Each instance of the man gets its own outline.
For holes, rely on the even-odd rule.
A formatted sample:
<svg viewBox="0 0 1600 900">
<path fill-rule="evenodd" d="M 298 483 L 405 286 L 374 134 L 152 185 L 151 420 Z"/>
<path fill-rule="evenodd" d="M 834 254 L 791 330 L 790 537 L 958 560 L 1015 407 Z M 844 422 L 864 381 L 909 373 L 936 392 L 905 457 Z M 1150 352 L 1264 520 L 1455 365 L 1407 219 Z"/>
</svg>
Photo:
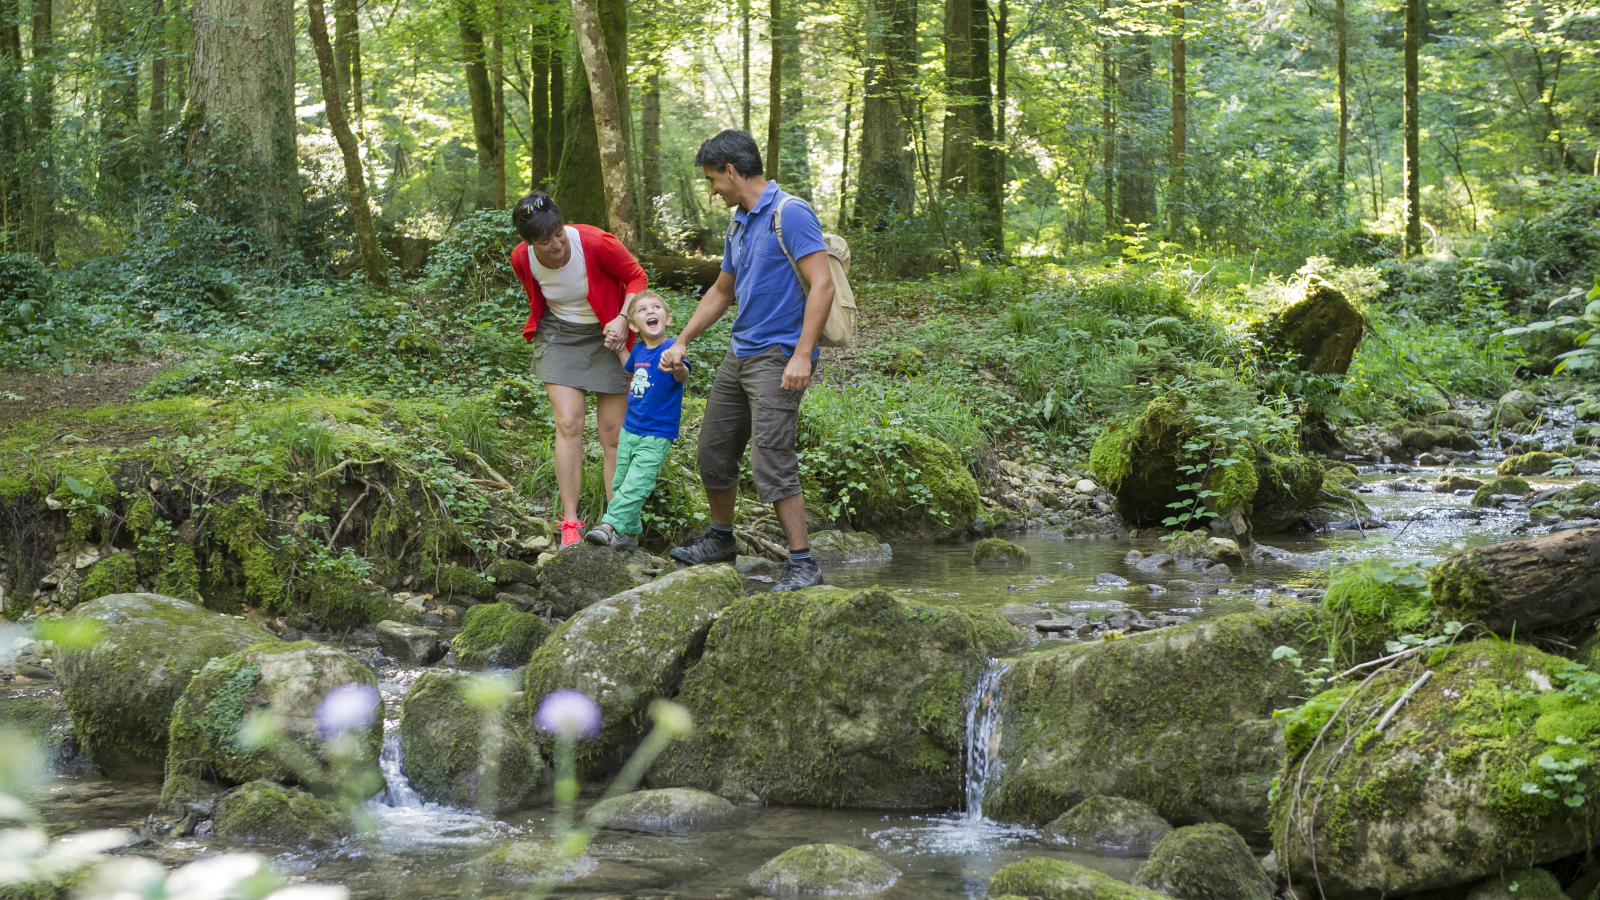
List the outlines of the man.
<svg viewBox="0 0 1600 900">
<path fill-rule="evenodd" d="M 799 407 L 819 352 L 818 343 L 833 302 L 834 288 L 819 220 L 808 204 L 797 199 L 784 205 L 781 222 L 773 219 L 786 194 L 765 178 L 758 145 L 746 131 L 725 130 L 701 144 L 694 163 L 702 168 L 713 194 L 735 210 L 718 280 L 708 289 L 674 345 L 661 356 L 660 367 L 674 373 L 683 362 L 689 344 L 737 302 L 738 310 L 732 330 L 732 346 L 723 358 L 708 397 L 698 439 L 698 463 L 709 503 L 712 526 L 691 544 L 671 550 L 670 556 L 691 566 L 729 560 L 737 554 L 733 530 L 741 457 L 750 442 L 753 478 L 760 501 L 772 504 L 787 540 L 790 557 L 774 590 L 791 591 L 821 584 L 821 571 L 810 553 L 795 444 Z M 806 291 L 780 245 L 775 224 L 810 288 Z"/>
</svg>

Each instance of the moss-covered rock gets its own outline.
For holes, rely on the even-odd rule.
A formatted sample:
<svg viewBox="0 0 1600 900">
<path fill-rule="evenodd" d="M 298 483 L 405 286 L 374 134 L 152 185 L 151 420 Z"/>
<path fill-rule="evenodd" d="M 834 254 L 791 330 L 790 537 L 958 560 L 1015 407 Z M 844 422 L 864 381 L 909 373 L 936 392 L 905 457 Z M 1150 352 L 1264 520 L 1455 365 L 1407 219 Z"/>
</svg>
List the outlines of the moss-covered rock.
<svg viewBox="0 0 1600 900">
<path fill-rule="evenodd" d="M 1321 528 L 1333 522 L 1346 521 L 1358 517 L 1364 521 L 1372 518 L 1372 511 L 1360 496 L 1348 488 L 1325 480 L 1319 491 L 1319 498 L 1306 510 L 1306 517 L 1314 527 Z"/>
<path fill-rule="evenodd" d="M 1255 463 L 1258 486 L 1249 503 L 1247 515 L 1253 530 L 1263 533 L 1281 532 L 1303 521 L 1307 509 L 1321 498 L 1324 471 L 1317 461 L 1309 457 L 1272 455 Z"/>
<path fill-rule="evenodd" d="M 426 666 L 436 662 L 443 654 L 439 632 L 429 628 L 392 620 L 379 621 L 374 632 L 380 647 L 386 655 L 404 665 Z"/>
<path fill-rule="evenodd" d="M 1092 795 L 1060 816 L 1047 827 L 1047 833 L 1073 847 L 1093 851 L 1141 856 L 1147 855 L 1158 842 L 1174 829 L 1152 809 L 1144 804 L 1123 798 Z"/>
<path fill-rule="evenodd" d="M 870 854 L 848 846 L 836 844 L 809 844 L 792 848 L 769 861 L 749 876 L 749 885 L 771 893 L 781 895 L 817 895 L 868 896 L 879 893 L 893 886 L 901 873 Z"/>
<path fill-rule="evenodd" d="M 582 691 L 600 704 L 604 727 L 599 737 L 578 746 L 578 770 L 585 775 L 599 775 L 617 768 L 648 728 L 647 714 L 651 701 L 671 694 L 690 660 L 699 655 L 716 616 L 743 594 L 742 578 L 732 566 L 720 565 L 683 569 L 586 607 L 560 626 L 534 653 L 526 670 L 525 695 L 530 714 L 548 693 L 562 688 Z M 534 735 L 541 744 L 550 740 L 547 735 Z"/>
<path fill-rule="evenodd" d="M 1503 429 L 1520 424 L 1535 417 L 1543 407 L 1543 402 L 1535 395 L 1525 390 L 1515 389 L 1503 394 L 1492 409 L 1490 420 L 1492 426 Z"/>
<path fill-rule="evenodd" d="M 522 713 L 520 696 L 498 705 L 473 700 L 472 675 L 444 670 L 425 671 L 407 693 L 401 705 L 399 735 L 402 747 L 402 771 L 412 787 L 423 799 L 463 808 L 481 808 L 492 814 L 520 809 L 538 800 L 551 783 L 550 771 L 534 747 L 528 718 Z"/>
<path fill-rule="evenodd" d="M 551 627 L 537 615 L 519 611 L 509 603 L 494 603 L 471 607 L 464 616 L 462 632 L 450 643 L 457 664 L 465 668 L 499 667 L 508 668 L 526 664 L 534 651 L 551 632 Z"/>
<path fill-rule="evenodd" d="M 892 558 L 892 550 L 875 536 L 866 532 L 843 532 L 835 530 L 828 530 L 808 536 L 813 558 L 822 564 L 846 564 L 883 561 Z"/>
<path fill-rule="evenodd" d="M 1510 476 L 1501 476 L 1477 488 L 1471 499 L 1470 504 L 1475 507 L 1482 508 L 1488 508 L 1493 505 L 1493 497 L 1501 495 L 1512 495 L 1521 496 L 1527 494 L 1531 489 L 1529 483 L 1520 477 Z"/>
<path fill-rule="evenodd" d="M 1398 571 L 1385 562 L 1357 564 L 1339 573 L 1330 584 L 1322 604 L 1325 614 L 1323 618 L 1332 654 L 1347 665 L 1381 655 L 1386 643 L 1403 635 L 1424 633 L 1434 622 L 1436 609 L 1419 573 Z"/>
<path fill-rule="evenodd" d="M 511 583 L 536 584 L 538 579 L 538 571 L 536 567 L 528 563 L 508 558 L 498 558 L 485 569 L 485 574 L 494 580 L 497 590 L 502 589 L 505 584 Z"/>
<path fill-rule="evenodd" d="M 386 592 L 380 587 L 365 583 L 344 565 L 337 564 L 308 573 L 304 582 L 307 611 L 313 621 L 326 628 L 337 630 L 349 629 L 392 616 Z"/>
<path fill-rule="evenodd" d="M 90 568 L 78 592 L 77 601 L 81 603 L 98 599 L 111 594 L 127 593 L 135 590 L 137 583 L 137 566 L 133 555 L 128 553 L 116 553 L 101 559 Z"/>
<path fill-rule="evenodd" d="M 993 900 L 1008 896 L 1026 897 L 1030 900 L 1160 900 L 1161 895 L 1126 883 L 1086 867 L 1062 860 L 1044 857 L 1032 857 L 1001 867 L 990 880 L 987 896 Z"/>
<path fill-rule="evenodd" d="M 1321 656 L 1312 609 L 1266 609 L 1132 636 L 1120 640 L 1062 647 L 1021 657 L 1002 678 L 1003 716 L 1001 753 L 1007 764 L 985 798 L 984 812 L 1004 819 L 1047 822 L 1094 794 L 1125 797 L 1148 805 L 1172 822 L 1221 821 L 1257 838 L 1265 837 L 1268 792 L 1281 760 L 1282 734 L 1272 711 L 1289 706 L 1305 689 L 1300 675 L 1290 664 L 1272 659 L 1274 649 L 1285 644 Z"/>
<path fill-rule="evenodd" d="M 696 734 L 669 747 L 651 770 L 651 785 L 697 787 L 733 798 L 805 805 L 904 808 L 954 806 L 961 802 L 966 700 L 988 658 L 1019 646 L 1024 639 L 1012 626 L 992 613 L 914 606 L 881 590 L 817 589 L 743 599 L 727 608 L 710 632 L 704 657 L 687 673 L 677 700 L 694 712 Z"/>
<path fill-rule="evenodd" d="M 240 842 L 262 842 L 279 845 L 325 847 L 338 844 L 354 836 L 355 830 L 347 813 L 333 801 L 320 798 L 301 789 L 264 780 L 255 780 L 242 785 L 222 797 L 217 803 L 214 821 L 214 832 L 218 837 Z"/>
<path fill-rule="evenodd" d="M 492 598 L 496 591 L 495 583 L 488 580 L 478 573 L 470 569 L 452 565 L 442 565 L 423 573 L 425 583 L 431 583 L 439 595 L 469 597 L 482 600 Z"/>
<path fill-rule="evenodd" d="M 1287 355 L 1300 370 L 1316 374 L 1345 374 L 1364 332 L 1364 318 L 1340 290 L 1314 275 L 1288 292 L 1281 305 L 1251 328 L 1269 351 Z"/>
<path fill-rule="evenodd" d="M 351 685 L 377 686 L 373 671 L 349 654 L 332 646 L 309 641 L 290 643 L 272 640 L 208 662 L 188 684 L 172 713 L 163 802 L 172 804 L 210 795 L 209 778 L 226 785 L 265 780 L 291 784 L 304 783 L 321 794 L 334 786 L 311 781 L 304 760 L 322 761 L 322 735 L 318 732 L 317 712 L 324 698 L 336 688 Z M 252 746 L 241 738 L 240 729 L 254 716 L 267 711 L 274 715 L 279 725 L 279 738 L 285 745 Z M 383 713 L 380 702 L 372 721 L 359 738 L 368 762 L 376 763 L 381 743 Z"/>
<path fill-rule="evenodd" d="M 1480 444 L 1464 429 L 1448 426 L 1414 427 L 1402 429 L 1399 436 L 1400 444 L 1407 449 L 1420 453 L 1439 447 L 1460 451 L 1475 451 L 1481 449 Z"/>
<path fill-rule="evenodd" d="M 597 804 L 585 815 L 587 820 L 612 829 L 647 832 L 680 832 L 721 823 L 734 813 L 735 807 L 728 800 L 708 792 L 685 788 L 667 788 L 632 792 Z"/>
<path fill-rule="evenodd" d="M 553 842 L 535 841 L 519 841 L 497 845 L 475 863 L 480 875 L 487 880 L 519 885 L 540 884 L 557 885 L 569 883 L 594 871 L 599 863 L 593 856 L 568 857 Z"/>
<path fill-rule="evenodd" d="M 600 600 L 633 588 L 638 583 L 627 568 L 628 557 L 605 547 L 581 544 L 561 551 L 550 561 L 539 567 L 540 601 L 549 606 L 554 615 L 569 616 Z"/>
<path fill-rule="evenodd" d="M 1207 823 L 1177 829 L 1161 839 L 1146 862 L 1136 873 L 1133 884 L 1179 900 L 1269 900 L 1273 895 L 1273 883 L 1238 833 L 1224 824 Z"/>
<path fill-rule="evenodd" d="M 1563 457 L 1556 453 L 1537 451 L 1508 458 L 1499 464 L 1495 472 L 1502 476 L 1520 476 L 1539 475 L 1547 472 Z"/>
<path fill-rule="evenodd" d="M 70 715 L 58 692 L 52 689 L 9 690 L 0 697 L 0 727 L 8 727 L 32 742 L 44 756 L 47 764 L 54 773 L 79 774 L 86 766 L 76 739 Z"/>
<path fill-rule="evenodd" d="M 1453 493 L 1459 490 L 1470 490 L 1475 491 L 1484 485 L 1484 481 L 1460 475 L 1442 475 L 1432 487 L 1433 491 L 1439 493 Z"/>
<path fill-rule="evenodd" d="M 1312 890 L 1308 836 L 1314 821 L 1317 865 L 1328 898 L 1404 894 L 1459 885 L 1507 870 L 1554 860 L 1584 850 L 1600 816 L 1591 802 L 1572 809 L 1563 800 L 1570 792 L 1552 767 L 1577 758 L 1592 760 L 1600 746 L 1600 704 L 1582 698 L 1583 690 L 1562 690 L 1567 661 L 1520 644 L 1483 641 L 1436 650 L 1422 662 L 1378 674 L 1364 690 L 1353 684 L 1324 693 L 1291 715 L 1289 729 L 1313 736 L 1329 726 L 1321 742 L 1297 741 L 1286 759 L 1274 805 L 1272 835 L 1280 864 L 1302 889 Z M 1434 674 L 1416 690 L 1381 733 L 1374 730 L 1378 717 L 1416 683 L 1424 666 Z"/>
<path fill-rule="evenodd" d="M 1563 892 L 1555 876 L 1543 869 L 1522 869 L 1491 878 L 1472 887 L 1465 895 L 1465 900 L 1569 900 L 1568 894 Z"/>
<path fill-rule="evenodd" d="M 1012 542 L 997 538 L 985 538 L 975 544 L 972 553 L 972 560 L 975 565 L 985 568 L 1001 568 L 1026 567 L 1031 560 L 1027 550 Z"/>
<path fill-rule="evenodd" d="M 867 489 L 851 500 L 856 512 L 850 517 L 856 527 L 888 540 L 947 539 L 963 533 L 981 510 L 977 484 L 958 453 L 943 442 L 919 432 L 904 429 L 893 432 L 892 443 L 899 458 L 918 473 L 918 481 L 927 493 L 913 496 L 903 479 L 884 467 L 874 468 L 862 475 Z"/>
<path fill-rule="evenodd" d="M 105 629 L 104 637 L 86 649 L 58 649 L 56 662 L 61 691 L 82 748 L 105 774 L 128 780 L 161 780 L 164 772 L 172 710 L 192 677 L 212 658 L 226 656 L 251 645 L 277 640 L 270 634 L 239 619 L 214 613 L 188 602 L 152 594 L 113 594 L 78 606 L 66 617 L 69 621 L 97 624 Z"/>
</svg>

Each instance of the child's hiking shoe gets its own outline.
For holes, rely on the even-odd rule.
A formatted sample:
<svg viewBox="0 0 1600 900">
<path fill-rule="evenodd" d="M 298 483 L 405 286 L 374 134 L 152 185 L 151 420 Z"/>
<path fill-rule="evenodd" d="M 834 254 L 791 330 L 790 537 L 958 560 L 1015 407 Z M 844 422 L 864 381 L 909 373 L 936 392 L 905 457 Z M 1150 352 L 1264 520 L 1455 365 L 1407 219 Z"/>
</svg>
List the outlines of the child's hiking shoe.
<svg viewBox="0 0 1600 900">
<path fill-rule="evenodd" d="M 700 565 L 721 562 L 734 559 L 737 555 L 737 544 L 731 534 L 725 536 L 712 529 L 708 530 L 687 546 L 674 548 L 669 553 L 670 557 L 688 565 Z"/>
<path fill-rule="evenodd" d="M 583 530 L 586 524 L 580 520 L 572 519 L 563 519 L 559 525 L 560 537 L 559 550 L 564 550 L 583 541 Z"/>
<path fill-rule="evenodd" d="M 587 543 L 607 547 L 611 546 L 615 533 L 610 524 L 601 524 L 587 533 L 584 539 Z"/>
<path fill-rule="evenodd" d="M 631 552 L 638 549 L 638 542 L 634 537 L 618 532 L 608 524 L 603 524 L 588 532 L 584 540 L 591 544 L 608 547 L 620 552 Z"/>
<path fill-rule="evenodd" d="M 792 559 L 785 562 L 780 578 L 771 590 L 775 592 L 795 591 L 822 584 L 822 576 L 820 565 L 812 558 L 796 560 Z"/>
</svg>

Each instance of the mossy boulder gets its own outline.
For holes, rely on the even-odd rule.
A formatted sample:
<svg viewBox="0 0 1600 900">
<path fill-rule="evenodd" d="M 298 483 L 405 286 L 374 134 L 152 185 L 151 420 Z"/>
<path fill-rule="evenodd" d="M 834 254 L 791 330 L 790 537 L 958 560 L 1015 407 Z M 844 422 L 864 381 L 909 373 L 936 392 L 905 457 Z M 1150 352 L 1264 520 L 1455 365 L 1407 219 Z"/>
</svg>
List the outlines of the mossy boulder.
<svg viewBox="0 0 1600 900">
<path fill-rule="evenodd" d="M 1502 476 L 1519 476 L 1540 475 L 1549 471 L 1563 456 L 1556 453 L 1537 451 L 1507 458 L 1499 464 L 1495 472 Z"/>
<path fill-rule="evenodd" d="M 738 800 L 754 799 L 797 805 L 903 808 L 951 807 L 961 803 L 967 698 L 988 658 L 1016 648 L 1025 640 L 1011 625 L 992 613 L 915 606 L 879 589 L 812 588 L 802 592 L 760 595 L 729 605 L 711 631 L 702 660 L 686 674 L 678 698 L 696 716 L 696 734 L 667 748 L 650 773 L 651 786 L 696 787 Z"/>
<path fill-rule="evenodd" d="M 1475 491 L 1484 485 L 1484 481 L 1460 475 L 1443 475 L 1432 487 L 1432 491 L 1440 493 L 1453 493 L 1459 490 L 1468 490 Z"/>
<path fill-rule="evenodd" d="M 639 584 L 627 568 L 628 556 L 614 552 L 610 548 L 581 544 L 558 552 L 550 561 L 539 567 L 540 600 L 549 607 L 554 615 L 569 616 L 600 600 L 633 588 Z"/>
<path fill-rule="evenodd" d="M 1557 879 L 1549 871 L 1534 868 L 1514 871 L 1489 879 L 1474 886 L 1466 893 L 1465 900 L 1569 900 L 1569 895 L 1563 892 Z"/>
<path fill-rule="evenodd" d="M 685 788 L 667 788 L 632 792 L 597 804 L 585 815 L 587 820 L 611 829 L 648 832 L 680 832 L 722 823 L 737 809 L 728 800 L 708 792 Z"/>
<path fill-rule="evenodd" d="M 1133 884 L 1179 900 L 1271 900 L 1274 892 L 1273 883 L 1237 832 L 1223 824 L 1206 823 L 1177 829 L 1161 839 L 1134 877 Z"/>
<path fill-rule="evenodd" d="M 1404 448 L 1421 453 L 1439 447 L 1461 451 L 1475 451 L 1481 449 L 1480 444 L 1467 432 L 1459 428 L 1448 426 L 1414 427 L 1403 429 L 1398 437 Z"/>
<path fill-rule="evenodd" d="M 981 568 L 1012 568 L 1028 566 L 1031 560 L 1027 550 L 1012 542 L 997 538 L 985 538 L 975 544 L 972 553 L 973 564 Z"/>
<path fill-rule="evenodd" d="M 1493 497 L 1501 495 L 1512 495 L 1521 496 L 1526 494 L 1532 489 L 1527 481 L 1519 477 L 1513 476 L 1501 476 L 1477 488 L 1472 497 L 1470 503 L 1474 507 L 1487 508 L 1493 505 Z"/>
<path fill-rule="evenodd" d="M 1322 528 L 1333 522 L 1346 521 L 1356 517 L 1364 522 L 1372 518 L 1372 510 L 1357 493 L 1343 486 L 1325 480 L 1319 491 L 1319 498 L 1306 510 L 1306 519 L 1315 527 Z"/>
<path fill-rule="evenodd" d="M 480 875 L 487 880 L 519 885 L 540 884 L 560 885 L 569 883 L 594 871 L 599 863 L 594 857 L 586 855 L 568 857 L 554 842 L 538 841 L 518 841 L 497 845 L 477 860 L 476 865 Z"/>
<path fill-rule="evenodd" d="M 137 565 L 132 553 L 116 553 L 101 559 L 90 568 L 77 593 L 77 602 L 81 603 L 98 599 L 107 595 L 133 592 L 137 585 Z"/>
<path fill-rule="evenodd" d="M 70 713 L 80 746 L 102 772 L 118 779 L 159 781 L 164 773 L 172 711 L 193 675 L 215 657 L 223 657 L 255 644 L 275 641 L 274 636 L 239 619 L 215 613 L 188 602 L 153 594 L 112 594 L 78 606 L 65 619 L 104 627 L 104 637 L 86 648 L 57 650 L 56 669 L 63 699 Z"/>
<path fill-rule="evenodd" d="M 52 689 L 9 690 L 0 697 L 0 728 L 8 728 L 32 742 L 43 755 L 51 771 L 63 774 L 79 774 L 88 767 L 78 745 L 70 715 L 58 692 Z"/>
<path fill-rule="evenodd" d="M 989 788 L 983 810 L 996 818 L 1046 823 L 1094 794 L 1121 797 L 1144 803 L 1169 822 L 1221 821 L 1257 839 L 1265 838 L 1269 789 L 1281 761 L 1283 738 L 1273 711 L 1292 705 L 1305 689 L 1300 675 L 1290 664 L 1272 659 L 1275 648 L 1285 645 L 1322 655 L 1314 611 L 1304 607 L 1254 611 L 1108 641 L 1062 647 L 1020 657 L 1002 677 L 1002 756 L 1008 763 Z"/>
<path fill-rule="evenodd" d="M 217 803 L 214 819 L 214 832 L 217 837 L 246 843 L 263 842 L 277 845 L 323 847 L 336 845 L 354 836 L 355 830 L 348 814 L 333 801 L 321 798 L 299 788 L 257 779 L 242 785 L 224 795 Z"/>
<path fill-rule="evenodd" d="M 815 560 L 822 564 L 847 564 L 884 561 L 892 558 L 892 550 L 872 534 L 863 531 L 847 532 L 829 530 L 809 535 L 809 544 Z"/>
<path fill-rule="evenodd" d="M 333 566 L 308 573 L 303 583 L 307 612 L 313 621 L 327 629 L 344 630 L 393 617 L 388 601 L 388 594 L 381 587 L 365 583 L 353 572 L 342 565 Z"/>
<path fill-rule="evenodd" d="M 804 845 L 792 848 L 769 861 L 749 876 L 748 881 L 751 886 L 779 896 L 812 895 L 870 896 L 886 890 L 894 885 L 901 873 L 867 852 L 843 845 L 826 843 Z"/>
<path fill-rule="evenodd" d="M 1045 857 L 1033 857 L 1006 865 L 998 870 L 989 882 L 987 897 L 997 900 L 1007 896 L 1025 897 L 1029 900 L 1162 900 L 1161 895 L 1132 885 L 1076 863 Z"/>
<path fill-rule="evenodd" d="M 497 590 L 503 589 L 504 585 L 509 583 L 536 584 L 538 579 L 538 569 L 531 564 L 510 558 L 498 558 L 485 569 L 485 574 L 494 580 Z"/>
<path fill-rule="evenodd" d="M 1047 833 L 1075 848 L 1101 852 L 1142 856 L 1147 855 L 1158 842 L 1174 829 L 1152 809 L 1144 804 L 1123 798 L 1092 795 L 1061 815 L 1047 827 Z"/>
<path fill-rule="evenodd" d="M 211 795 L 207 780 L 231 786 L 261 779 L 289 784 L 303 783 L 320 793 L 332 792 L 334 785 L 317 782 L 305 768 L 304 760 L 323 762 L 323 738 L 318 729 L 319 706 L 334 689 L 352 685 L 377 686 L 373 671 L 351 655 L 335 647 L 310 641 L 288 643 L 272 640 L 208 662 L 190 681 L 172 712 L 163 803 L 178 803 Z M 278 741 L 262 746 L 249 745 L 239 733 L 244 724 L 257 714 L 271 713 L 278 722 Z M 357 737 L 368 763 L 376 763 L 382 742 L 382 700 L 370 723 Z"/>
<path fill-rule="evenodd" d="M 1319 744 L 1308 738 L 1291 742 L 1274 802 L 1272 836 L 1278 859 L 1301 890 L 1312 890 L 1309 838 L 1314 824 L 1316 860 L 1322 887 L 1328 898 L 1394 896 L 1460 885 L 1510 869 L 1543 863 L 1584 851 L 1600 817 L 1593 802 L 1569 808 L 1555 767 L 1577 758 L 1592 760 L 1600 749 L 1600 704 L 1584 698 L 1581 690 L 1564 689 L 1567 661 L 1521 644 L 1481 641 L 1437 650 L 1416 662 L 1379 674 L 1364 688 L 1352 684 L 1321 694 L 1289 716 L 1289 730 L 1312 737 L 1328 727 Z M 1378 714 L 1392 707 L 1426 669 L 1434 674 L 1411 695 L 1382 732 L 1374 731 Z"/>
<path fill-rule="evenodd" d="M 1436 607 L 1426 588 L 1423 572 L 1393 569 L 1387 562 L 1357 564 L 1338 573 L 1329 586 L 1322 602 L 1324 627 L 1335 657 L 1346 665 L 1382 655 L 1387 642 L 1408 634 L 1419 634 L 1428 630 L 1436 616 Z"/>
<path fill-rule="evenodd" d="M 496 592 L 495 584 L 473 570 L 461 566 L 443 565 L 423 573 L 425 583 L 431 582 L 437 593 L 442 596 L 468 597 L 481 600 L 492 598 Z"/>
<path fill-rule="evenodd" d="M 527 663 L 533 652 L 551 632 L 551 626 L 537 615 L 520 611 L 509 603 L 495 603 L 475 606 L 467 610 L 461 631 L 450 644 L 457 665 L 468 668 L 496 667 L 507 668 Z"/>
<path fill-rule="evenodd" d="M 874 465 L 858 475 L 866 490 L 853 492 L 851 521 L 856 527 L 887 540 L 943 540 L 962 534 L 981 510 L 977 484 L 958 453 L 947 444 L 916 431 L 901 429 L 888 431 L 883 443 L 903 465 L 917 472 L 917 481 L 927 492 L 912 494 L 898 468 Z"/>
<path fill-rule="evenodd" d="M 529 719 L 522 712 L 519 694 L 502 703 L 491 703 L 482 696 L 474 698 L 473 675 L 445 670 L 430 670 L 422 674 L 407 693 L 401 705 L 399 732 L 402 750 L 402 772 L 419 797 L 459 808 L 479 808 L 493 815 L 522 808 L 537 800 L 550 784 L 551 773 L 533 745 Z"/>
<path fill-rule="evenodd" d="M 653 699 L 670 696 L 691 660 L 698 657 L 713 623 L 725 608 L 743 595 L 742 576 L 732 566 L 718 565 L 683 569 L 588 606 L 560 626 L 534 653 L 526 670 L 524 694 L 530 714 L 547 694 L 558 689 L 576 689 L 597 701 L 604 717 L 601 735 L 577 746 L 579 772 L 587 776 L 601 775 L 619 767 L 638 739 L 649 729 L 648 708 Z M 548 735 L 535 734 L 542 746 L 549 746 Z"/>
<path fill-rule="evenodd" d="M 1300 370 L 1315 374 L 1345 374 L 1364 332 L 1364 318 L 1342 292 L 1314 274 L 1305 283 L 1290 290 L 1281 304 L 1251 328 L 1264 346 L 1274 353 L 1286 355 Z"/>
<path fill-rule="evenodd" d="M 1533 418 L 1542 408 L 1544 404 L 1537 396 L 1525 390 L 1515 389 L 1502 395 L 1494 406 L 1490 418 L 1490 424 L 1502 429 L 1522 423 Z"/>
<path fill-rule="evenodd" d="M 1271 455 L 1257 460 L 1255 464 L 1257 487 L 1244 512 L 1253 530 L 1262 533 L 1282 532 L 1304 521 L 1307 509 L 1322 498 L 1323 469 L 1316 460 L 1308 457 Z M 1227 512 L 1226 506 L 1218 506 L 1219 511 Z"/>
</svg>

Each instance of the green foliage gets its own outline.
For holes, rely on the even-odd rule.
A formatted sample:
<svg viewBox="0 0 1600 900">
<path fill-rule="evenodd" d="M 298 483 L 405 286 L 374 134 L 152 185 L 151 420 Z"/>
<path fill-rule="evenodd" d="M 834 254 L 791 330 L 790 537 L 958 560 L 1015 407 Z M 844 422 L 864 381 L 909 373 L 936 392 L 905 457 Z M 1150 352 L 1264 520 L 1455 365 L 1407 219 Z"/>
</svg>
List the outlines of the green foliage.
<svg viewBox="0 0 1600 900">
<path fill-rule="evenodd" d="M 0 369 L 25 361 L 41 362 L 60 359 L 63 352 L 61 343 L 72 323 L 55 301 L 50 270 L 38 257 L 29 253 L 0 253 L 0 339 Z"/>
<path fill-rule="evenodd" d="M 1326 614 L 1322 621 L 1327 636 L 1329 655 L 1346 665 L 1374 655 L 1385 643 L 1405 635 L 1429 634 L 1437 625 L 1438 615 L 1428 589 L 1426 571 L 1415 561 L 1361 563 L 1342 571 L 1329 586 L 1322 603 Z"/>
<path fill-rule="evenodd" d="M 1537 321 L 1525 326 L 1509 328 L 1501 333 L 1509 336 L 1547 331 L 1560 327 L 1577 326 L 1583 329 L 1575 339 L 1579 346 L 1557 356 L 1563 361 L 1554 368 L 1556 375 L 1567 370 L 1577 371 L 1594 370 L 1600 366 L 1600 334 L 1596 334 L 1596 326 L 1600 326 L 1600 274 L 1595 274 L 1592 289 L 1586 293 L 1577 288 L 1564 296 L 1551 301 L 1550 307 L 1555 310 L 1558 306 L 1583 304 L 1581 313 L 1574 315 L 1562 315 L 1552 320 Z"/>
<path fill-rule="evenodd" d="M 429 255 L 424 277 L 434 289 L 471 297 L 478 300 L 503 299 L 508 292 L 526 301 L 522 288 L 516 282 L 509 264 L 510 253 L 521 241 L 512 225 L 509 213 L 505 210 L 484 209 L 471 212 L 455 223 Z"/>
</svg>

